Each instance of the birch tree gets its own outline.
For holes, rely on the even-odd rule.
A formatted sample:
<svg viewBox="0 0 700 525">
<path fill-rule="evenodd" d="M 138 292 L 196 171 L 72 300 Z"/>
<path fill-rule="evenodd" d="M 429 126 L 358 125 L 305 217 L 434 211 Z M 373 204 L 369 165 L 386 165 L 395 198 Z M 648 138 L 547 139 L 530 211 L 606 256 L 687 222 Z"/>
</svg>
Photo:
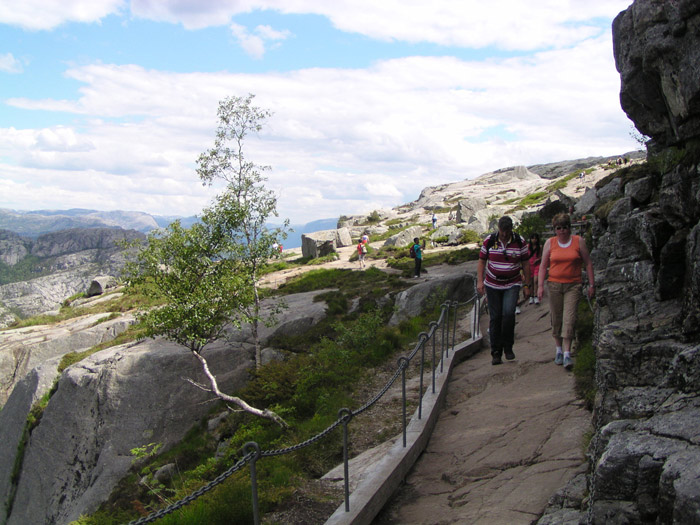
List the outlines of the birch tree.
<svg viewBox="0 0 700 525">
<path fill-rule="evenodd" d="M 145 308 L 139 311 L 138 318 L 148 337 L 162 337 L 186 347 L 199 362 L 206 379 L 206 384 L 187 379 L 190 383 L 247 412 L 273 421 L 286 428 L 286 423 L 271 410 L 255 408 L 240 398 L 221 391 L 215 375 L 211 372 L 206 356 L 206 345 L 223 337 L 232 324 L 237 327 L 249 320 L 246 311 L 254 301 L 248 268 L 237 255 L 242 247 L 231 240 L 239 225 L 240 217 L 230 211 L 224 215 L 214 206 L 205 211 L 199 222 L 188 228 L 183 228 L 177 220 L 164 230 L 150 233 L 147 242 L 139 251 L 135 260 L 126 267 L 131 289 L 157 297 L 163 304 L 154 308 Z"/>
<path fill-rule="evenodd" d="M 273 244 L 286 237 L 285 230 L 289 222 L 285 220 L 282 228 L 268 229 L 267 222 L 273 217 L 277 217 L 277 198 L 273 192 L 266 189 L 264 172 L 270 170 L 270 166 L 259 165 L 249 160 L 245 149 L 246 141 L 250 136 L 259 133 L 271 113 L 252 104 L 254 95 L 250 94 L 246 97 L 227 97 L 218 104 L 218 125 L 213 147 L 200 155 L 197 161 L 197 172 L 204 185 L 211 185 L 218 181 L 225 182 L 225 189 L 216 199 L 215 207 L 221 221 L 225 221 L 227 214 L 239 221 L 238 229 L 231 230 L 232 242 L 239 247 L 235 252 L 238 264 L 245 268 L 244 276 L 248 281 L 252 295 L 252 302 L 245 313 L 250 323 L 255 346 L 256 368 L 261 366 L 261 347 L 259 335 L 260 322 L 266 322 L 261 315 L 261 301 L 259 291 L 260 269 L 271 257 Z"/>
</svg>

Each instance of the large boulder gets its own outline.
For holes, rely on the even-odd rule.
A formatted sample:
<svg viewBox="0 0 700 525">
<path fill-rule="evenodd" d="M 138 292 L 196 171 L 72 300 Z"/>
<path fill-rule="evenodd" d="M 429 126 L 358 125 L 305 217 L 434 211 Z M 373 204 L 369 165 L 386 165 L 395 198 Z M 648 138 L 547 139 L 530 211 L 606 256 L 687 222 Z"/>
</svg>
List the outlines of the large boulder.
<svg viewBox="0 0 700 525">
<path fill-rule="evenodd" d="M 346 227 L 333 230 L 324 230 L 306 234 L 302 234 L 302 256 L 309 258 L 316 258 L 324 256 L 334 252 L 340 247 L 349 246 L 352 244 L 352 240 L 350 230 Z"/>
<path fill-rule="evenodd" d="M 115 277 L 107 275 L 98 276 L 93 279 L 86 293 L 87 297 L 91 297 L 105 293 L 108 289 L 116 287 L 118 283 L 117 279 Z"/>
<path fill-rule="evenodd" d="M 397 234 L 390 237 L 385 240 L 384 246 L 389 246 L 404 247 L 412 243 L 417 236 L 419 239 L 423 232 L 421 226 L 413 226 Z"/>
<path fill-rule="evenodd" d="M 621 75 L 621 106 L 640 132 L 652 138 L 658 147 L 670 146 L 700 135 L 700 46 L 698 42 L 698 28 L 700 24 L 700 4 L 695 0 L 680 0 L 669 2 L 654 0 L 637 0 L 629 8 L 618 15 L 613 24 L 613 43 L 616 66 Z"/>
<path fill-rule="evenodd" d="M 442 276 L 435 276 L 426 281 L 421 282 L 398 294 L 395 301 L 395 310 L 388 325 L 397 325 L 402 321 L 421 314 L 426 308 L 439 305 L 447 300 L 464 302 L 472 298 L 475 292 L 475 280 L 473 275 L 465 273 Z"/>
</svg>

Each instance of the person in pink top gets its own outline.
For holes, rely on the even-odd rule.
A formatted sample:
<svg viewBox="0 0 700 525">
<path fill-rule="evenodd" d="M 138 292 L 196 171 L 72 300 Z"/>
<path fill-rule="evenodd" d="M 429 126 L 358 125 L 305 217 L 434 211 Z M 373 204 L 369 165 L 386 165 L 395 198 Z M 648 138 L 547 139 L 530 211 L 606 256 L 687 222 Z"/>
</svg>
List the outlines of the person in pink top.
<svg viewBox="0 0 700 525">
<path fill-rule="evenodd" d="M 542 255 L 542 247 L 540 241 L 540 235 L 534 231 L 530 236 L 530 240 L 528 246 L 530 270 L 530 276 L 531 280 L 530 285 L 530 290 L 534 291 L 530 294 L 529 304 L 539 304 L 540 302 L 536 295 L 538 288 L 538 279 L 540 266 Z"/>
<path fill-rule="evenodd" d="M 553 337 L 556 343 L 555 364 L 562 365 L 568 370 L 574 366 L 571 356 L 571 344 L 575 334 L 575 327 L 578 303 L 581 296 L 582 280 L 582 268 L 584 264 L 588 278 L 588 297 L 594 297 L 594 273 L 591 258 L 584 239 L 577 235 L 572 235 L 570 216 L 563 212 L 554 217 L 552 222 L 556 236 L 547 240 L 543 249 L 541 267 L 542 278 L 539 283 L 537 296 L 540 301 L 544 293 L 544 281 L 548 279 L 548 287 Z"/>
</svg>

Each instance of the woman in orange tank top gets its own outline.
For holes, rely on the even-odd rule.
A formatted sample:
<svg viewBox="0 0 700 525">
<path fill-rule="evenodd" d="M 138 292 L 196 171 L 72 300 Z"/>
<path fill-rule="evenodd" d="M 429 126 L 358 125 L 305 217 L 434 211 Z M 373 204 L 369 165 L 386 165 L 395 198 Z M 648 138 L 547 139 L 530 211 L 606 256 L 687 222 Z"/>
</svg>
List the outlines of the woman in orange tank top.
<svg viewBox="0 0 700 525">
<path fill-rule="evenodd" d="M 538 287 L 538 297 L 541 302 L 544 292 L 544 280 L 548 281 L 549 298 L 552 327 L 552 334 L 556 342 L 555 364 L 564 366 L 567 370 L 573 367 L 571 356 L 571 343 L 575 335 L 575 327 L 578 302 L 581 296 L 582 268 L 585 265 L 589 283 L 588 292 L 589 298 L 594 295 L 594 273 L 589 251 L 583 238 L 571 234 L 571 222 L 568 214 L 561 213 L 555 216 L 552 221 L 555 232 L 555 237 L 548 239 L 544 245 L 541 266 L 542 277 Z"/>
</svg>

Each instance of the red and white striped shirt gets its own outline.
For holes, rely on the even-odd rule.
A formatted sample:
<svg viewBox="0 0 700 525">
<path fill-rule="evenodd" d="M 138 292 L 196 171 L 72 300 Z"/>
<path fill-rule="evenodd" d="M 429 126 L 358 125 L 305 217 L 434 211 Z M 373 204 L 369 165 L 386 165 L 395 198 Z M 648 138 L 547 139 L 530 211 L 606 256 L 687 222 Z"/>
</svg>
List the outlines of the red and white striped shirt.
<svg viewBox="0 0 700 525">
<path fill-rule="evenodd" d="M 522 283 L 521 272 L 522 264 L 529 262 L 529 256 L 528 245 L 523 241 L 521 246 L 515 239 L 514 235 L 512 235 L 507 246 L 497 238 L 495 243 L 487 251 L 487 246 L 490 236 L 484 240 L 479 255 L 479 259 L 487 261 L 484 276 L 484 284 L 494 289 L 507 289 Z"/>
</svg>

